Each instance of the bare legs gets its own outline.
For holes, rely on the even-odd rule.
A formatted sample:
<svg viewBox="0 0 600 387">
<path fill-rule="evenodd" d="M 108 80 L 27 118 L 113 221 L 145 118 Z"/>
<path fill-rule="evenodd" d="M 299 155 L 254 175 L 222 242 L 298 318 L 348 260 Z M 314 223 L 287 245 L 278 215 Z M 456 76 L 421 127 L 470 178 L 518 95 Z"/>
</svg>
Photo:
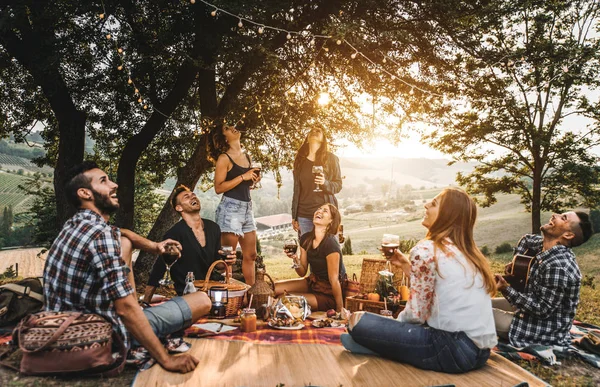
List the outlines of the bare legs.
<svg viewBox="0 0 600 387">
<path fill-rule="evenodd" d="M 256 231 L 252 231 L 244 234 L 243 238 L 231 233 L 221 233 L 221 245 L 224 246 L 228 245 L 235 248 L 239 242 L 242 252 L 243 261 L 242 262 L 242 273 L 247 284 L 253 285 L 255 280 L 255 263 L 257 254 L 256 249 Z"/>
</svg>

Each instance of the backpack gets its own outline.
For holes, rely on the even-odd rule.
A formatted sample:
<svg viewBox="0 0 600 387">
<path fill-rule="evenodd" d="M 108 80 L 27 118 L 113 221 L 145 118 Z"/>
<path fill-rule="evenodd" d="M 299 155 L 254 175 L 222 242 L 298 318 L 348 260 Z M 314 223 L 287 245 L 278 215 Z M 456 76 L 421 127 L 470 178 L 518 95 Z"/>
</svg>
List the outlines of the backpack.
<svg viewBox="0 0 600 387">
<path fill-rule="evenodd" d="M 27 315 L 38 312 L 42 309 L 44 304 L 43 287 L 41 280 L 38 278 L 27 278 L 20 281 L 0 286 L 0 327 L 16 325 L 21 319 Z"/>
</svg>

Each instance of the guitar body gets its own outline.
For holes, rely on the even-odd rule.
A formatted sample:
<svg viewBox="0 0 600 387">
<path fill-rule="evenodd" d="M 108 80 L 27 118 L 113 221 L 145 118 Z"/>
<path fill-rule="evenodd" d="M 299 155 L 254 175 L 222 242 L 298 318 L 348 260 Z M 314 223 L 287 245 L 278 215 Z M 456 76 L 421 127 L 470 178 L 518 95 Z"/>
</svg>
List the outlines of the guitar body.
<svg viewBox="0 0 600 387">
<path fill-rule="evenodd" d="M 513 257 L 512 268 L 510 274 L 504 276 L 505 280 L 509 283 L 511 287 L 520 292 L 524 292 L 526 284 L 527 284 L 531 267 L 534 257 L 518 254 Z"/>
</svg>

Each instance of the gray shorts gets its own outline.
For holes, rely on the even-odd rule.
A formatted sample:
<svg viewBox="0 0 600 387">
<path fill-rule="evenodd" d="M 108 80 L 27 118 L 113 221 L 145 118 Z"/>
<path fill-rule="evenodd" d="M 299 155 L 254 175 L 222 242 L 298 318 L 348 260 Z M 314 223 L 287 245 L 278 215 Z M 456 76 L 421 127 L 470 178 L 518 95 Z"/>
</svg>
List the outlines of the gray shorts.
<svg viewBox="0 0 600 387">
<path fill-rule="evenodd" d="M 181 297 L 176 297 L 162 304 L 144 309 L 143 311 L 157 337 L 162 338 L 172 333 L 188 327 L 192 325 L 192 312 L 186 301 Z"/>
<path fill-rule="evenodd" d="M 257 229 L 252 209 L 252 202 L 246 202 L 223 196 L 216 210 L 216 222 L 220 227 L 222 233 L 232 233 L 238 236 L 242 236 Z"/>
</svg>

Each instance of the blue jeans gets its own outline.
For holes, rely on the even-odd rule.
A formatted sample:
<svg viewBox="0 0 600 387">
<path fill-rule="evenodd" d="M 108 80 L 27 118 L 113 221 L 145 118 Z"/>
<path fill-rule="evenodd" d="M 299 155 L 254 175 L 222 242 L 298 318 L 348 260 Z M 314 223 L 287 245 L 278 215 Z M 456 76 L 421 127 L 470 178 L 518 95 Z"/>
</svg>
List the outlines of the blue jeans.
<svg viewBox="0 0 600 387">
<path fill-rule="evenodd" d="M 464 332 L 449 332 L 422 325 L 406 323 L 369 313 L 365 313 L 349 334 L 353 340 L 364 347 L 386 358 L 411 365 L 423 369 L 449 373 L 463 373 L 482 367 L 490 356 L 490 349 L 479 349 Z"/>
<path fill-rule="evenodd" d="M 314 226 L 312 218 L 298 217 L 299 231 L 299 237 L 313 230 Z"/>
<path fill-rule="evenodd" d="M 153 331 L 158 338 L 163 338 L 173 333 L 188 327 L 192 325 L 192 312 L 186 301 L 181 297 L 176 297 L 162 304 L 144 309 L 143 311 Z M 134 347 L 140 346 L 139 342 L 132 337 Z"/>
<path fill-rule="evenodd" d="M 252 202 L 246 202 L 230 198 L 223 195 L 221 201 L 216 210 L 216 222 L 220 227 L 222 233 L 232 233 L 243 238 L 244 234 L 257 230 L 256 229 L 256 223 L 253 215 Z"/>
</svg>

